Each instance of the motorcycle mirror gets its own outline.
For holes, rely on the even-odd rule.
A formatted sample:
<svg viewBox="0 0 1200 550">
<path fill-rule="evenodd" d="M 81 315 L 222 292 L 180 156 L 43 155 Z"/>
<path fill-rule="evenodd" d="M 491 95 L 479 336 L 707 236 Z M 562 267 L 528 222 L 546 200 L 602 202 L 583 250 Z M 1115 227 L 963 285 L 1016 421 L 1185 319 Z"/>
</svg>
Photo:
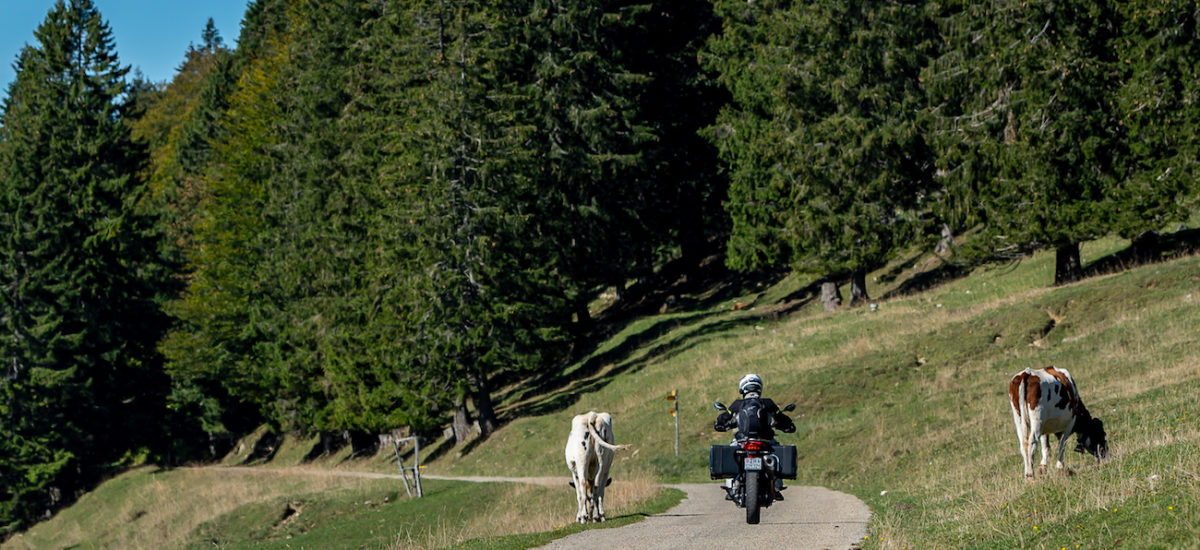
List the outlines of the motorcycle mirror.
<svg viewBox="0 0 1200 550">
<path fill-rule="evenodd" d="M 783 411 L 788 412 L 789 412 L 793 411 L 796 407 L 794 403 L 790 404 L 785 407 L 784 407 Z"/>
<path fill-rule="evenodd" d="M 714 403 L 714 408 L 717 410 L 722 411 L 726 411 L 728 410 L 726 406 L 722 403 L 718 401 Z"/>
</svg>

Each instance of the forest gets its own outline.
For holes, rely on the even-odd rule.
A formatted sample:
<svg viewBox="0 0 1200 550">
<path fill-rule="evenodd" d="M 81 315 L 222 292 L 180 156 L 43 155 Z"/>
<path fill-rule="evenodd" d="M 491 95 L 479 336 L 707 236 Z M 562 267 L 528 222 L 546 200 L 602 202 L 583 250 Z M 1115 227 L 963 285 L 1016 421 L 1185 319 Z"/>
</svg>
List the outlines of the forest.
<svg viewBox="0 0 1200 550">
<path fill-rule="evenodd" d="M 0 538 L 20 530 L 69 504 L 108 474 L 146 462 L 170 465 L 212 458 L 233 438 L 266 423 L 275 431 L 353 438 L 404 428 L 429 435 L 450 424 L 459 438 L 472 415 L 485 438 L 501 423 L 492 404 L 495 389 L 560 367 L 586 344 L 595 327 L 591 301 L 614 288 L 619 301 L 667 269 L 688 270 L 716 253 L 736 273 L 804 272 L 850 287 L 849 308 L 868 301 L 864 275 L 913 248 L 936 250 L 956 265 L 1009 261 L 1046 248 L 1057 251 L 1056 286 L 1083 278 L 1079 244 L 1105 235 L 1126 238 L 1142 260 L 1156 257 L 1158 231 L 1177 227 L 1195 210 L 1200 52 L 1196 3 L 1179 0 L 800 2 L 781 0 L 252 0 L 232 49 L 211 22 L 200 29 L 170 82 L 147 82 L 121 63 L 110 28 L 92 0 L 59 0 L 13 63 L 18 76 L 3 94 L 0 136 Z"/>
</svg>

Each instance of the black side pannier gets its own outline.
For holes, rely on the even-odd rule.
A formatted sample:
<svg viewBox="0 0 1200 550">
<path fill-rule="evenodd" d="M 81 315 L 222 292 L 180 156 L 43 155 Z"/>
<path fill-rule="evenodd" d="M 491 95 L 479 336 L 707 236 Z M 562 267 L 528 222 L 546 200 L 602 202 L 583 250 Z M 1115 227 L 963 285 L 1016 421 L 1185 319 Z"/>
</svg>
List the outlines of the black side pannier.
<svg viewBox="0 0 1200 550">
<path fill-rule="evenodd" d="M 709 463 L 711 479 L 722 479 L 735 477 L 738 473 L 738 466 L 735 453 L 736 447 L 725 445 L 711 445 Z"/>
<path fill-rule="evenodd" d="M 787 479 L 796 479 L 797 475 L 797 449 L 795 445 L 777 445 L 773 450 L 778 460 L 777 471 L 777 476 Z"/>
</svg>

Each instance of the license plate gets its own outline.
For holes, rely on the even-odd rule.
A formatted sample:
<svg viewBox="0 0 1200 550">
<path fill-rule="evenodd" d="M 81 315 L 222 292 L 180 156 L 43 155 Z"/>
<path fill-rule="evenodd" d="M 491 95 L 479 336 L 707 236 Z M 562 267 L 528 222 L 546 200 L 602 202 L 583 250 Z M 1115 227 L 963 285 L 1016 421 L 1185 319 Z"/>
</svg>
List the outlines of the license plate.
<svg viewBox="0 0 1200 550">
<path fill-rule="evenodd" d="M 744 470 L 749 471 L 762 471 L 762 457 L 756 458 L 744 458 Z"/>
</svg>

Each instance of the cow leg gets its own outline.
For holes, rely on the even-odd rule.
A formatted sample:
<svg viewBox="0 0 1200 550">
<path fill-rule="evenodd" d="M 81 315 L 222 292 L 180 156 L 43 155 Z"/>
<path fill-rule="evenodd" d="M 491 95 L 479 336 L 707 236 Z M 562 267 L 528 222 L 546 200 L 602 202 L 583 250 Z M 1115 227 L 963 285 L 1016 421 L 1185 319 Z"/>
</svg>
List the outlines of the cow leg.
<svg viewBox="0 0 1200 550">
<path fill-rule="evenodd" d="M 1031 426 L 1029 431 L 1027 434 L 1027 440 L 1025 453 L 1025 457 L 1027 468 L 1026 476 L 1033 477 L 1033 470 L 1032 466 L 1035 459 L 1035 454 L 1039 446 L 1039 442 L 1041 438 L 1041 434 Z"/>
<path fill-rule="evenodd" d="M 588 466 L 585 470 L 586 477 L 585 482 L 588 488 L 586 497 L 587 509 L 587 517 L 588 521 L 598 521 L 597 486 L 596 481 L 600 465 L 595 454 L 595 448 L 593 447 L 588 456 Z"/>
<path fill-rule="evenodd" d="M 594 517 L 595 521 L 603 522 L 606 518 L 603 504 L 606 488 L 610 480 L 609 475 L 609 471 L 613 456 L 613 452 L 605 449 L 600 449 L 600 466 L 597 470 L 594 479 L 595 487 L 594 491 L 596 506 L 596 514 Z"/>
<path fill-rule="evenodd" d="M 1016 409 L 1012 409 L 1013 416 L 1019 445 L 1019 452 L 1022 457 L 1023 462 L 1024 474 L 1027 478 L 1032 477 L 1030 441 L 1028 431 L 1028 427 L 1023 421 L 1019 413 Z"/>
<path fill-rule="evenodd" d="M 573 485 L 576 491 L 577 499 L 577 523 L 586 523 L 587 519 L 586 484 L 580 471 L 580 465 L 574 462 L 571 468 L 572 471 Z"/>
<path fill-rule="evenodd" d="M 584 482 L 587 488 L 585 497 L 586 513 L 586 517 L 584 522 L 590 522 L 595 521 L 595 488 L 591 480 L 587 478 Z"/>
<path fill-rule="evenodd" d="M 1041 456 L 1040 469 L 1044 472 L 1047 466 L 1049 443 L 1049 434 L 1045 433 L 1041 433 L 1039 439 Z"/>
<path fill-rule="evenodd" d="M 1059 441 L 1057 459 L 1056 468 L 1060 470 L 1064 468 L 1064 457 L 1065 449 L 1068 443 L 1069 436 L 1073 433 L 1073 429 L 1076 423 L 1075 419 L 1072 419 L 1066 430 L 1059 434 Z"/>
</svg>

